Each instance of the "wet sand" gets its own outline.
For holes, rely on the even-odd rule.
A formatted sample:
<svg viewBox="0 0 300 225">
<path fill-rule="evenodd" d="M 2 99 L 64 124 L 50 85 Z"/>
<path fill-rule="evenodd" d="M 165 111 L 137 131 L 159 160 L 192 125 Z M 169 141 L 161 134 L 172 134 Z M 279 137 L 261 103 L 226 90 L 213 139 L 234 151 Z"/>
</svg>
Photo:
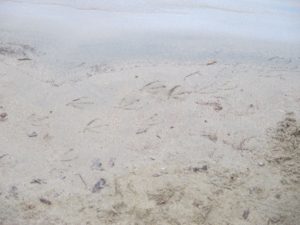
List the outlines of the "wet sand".
<svg viewBox="0 0 300 225">
<path fill-rule="evenodd" d="M 221 5 L 216 2 L 196 6 L 195 0 L 185 7 L 179 2 L 171 4 L 165 1 L 138 6 L 134 12 L 116 1 L 117 5 L 73 2 L 61 1 L 59 6 L 54 0 L 38 5 L 36 1 L 0 1 L 0 225 L 32 224 L 41 225 L 152 224 L 198 224 L 211 225 L 270 224 L 296 225 L 300 219 L 300 61 L 297 2 L 288 1 L 284 6 L 276 1 L 265 1 L 257 5 L 247 1 L 250 6 L 229 4 Z M 228 18 L 227 25 L 220 23 L 224 18 Z M 244 18 L 243 22 L 234 22 L 238 18 Z M 258 26 L 254 18 L 260 19 Z"/>
</svg>

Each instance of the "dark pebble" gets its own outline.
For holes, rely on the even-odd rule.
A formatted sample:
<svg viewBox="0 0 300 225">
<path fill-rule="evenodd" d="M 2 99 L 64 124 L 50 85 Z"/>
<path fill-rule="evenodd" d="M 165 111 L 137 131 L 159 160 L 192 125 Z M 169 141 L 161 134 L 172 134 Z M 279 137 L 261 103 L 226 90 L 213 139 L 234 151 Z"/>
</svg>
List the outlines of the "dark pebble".
<svg viewBox="0 0 300 225">
<path fill-rule="evenodd" d="M 94 193 L 98 192 L 104 188 L 106 184 L 106 180 L 102 178 L 94 185 L 94 186 L 92 190 L 92 193 Z"/>
<path fill-rule="evenodd" d="M 44 198 L 41 198 L 39 199 L 41 203 L 48 205 L 51 205 L 52 203 L 52 202 Z"/>
<path fill-rule="evenodd" d="M 243 214 L 243 218 L 246 220 L 248 217 L 250 213 L 249 209 L 245 210 L 244 210 Z"/>
</svg>

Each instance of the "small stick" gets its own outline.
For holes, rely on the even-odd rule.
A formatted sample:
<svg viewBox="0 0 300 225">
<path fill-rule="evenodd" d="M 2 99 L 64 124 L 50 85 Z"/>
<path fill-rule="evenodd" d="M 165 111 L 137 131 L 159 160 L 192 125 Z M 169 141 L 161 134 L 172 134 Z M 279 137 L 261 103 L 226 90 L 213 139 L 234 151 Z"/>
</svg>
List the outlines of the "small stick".
<svg viewBox="0 0 300 225">
<path fill-rule="evenodd" d="M 200 72 L 201 71 L 197 71 L 195 72 L 194 72 L 185 76 L 184 79 L 185 80 L 189 77 L 194 75 L 198 75 L 196 74 L 201 75 Z"/>
<path fill-rule="evenodd" d="M 168 97 L 170 98 L 173 93 L 176 89 L 180 87 L 180 85 L 177 85 L 175 86 L 169 90 Z"/>
<path fill-rule="evenodd" d="M 81 175 L 82 174 L 76 174 L 78 177 L 79 175 L 79 177 L 84 185 L 85 185 L 85 188 L 87 188 L 87 185 L 85 181 Z"/>
<path fill-rule="evenodd" d="M 148 83 L 141 88 L 140 90 L 142 90 L 147 87 L 155 83 L 160 82 L 158 80 Z"/>
<path fill-rule="evenodd" d="M 20 58 L 17 60 L 22 61 L 29 61 L 33 59 L 28 58 Z"/>
<path fill-rule="evenodd" d="M 1 159 L 8 155 L 9 154 L 4 154 L 0 156 L 0 160 Z"/>
</svg>

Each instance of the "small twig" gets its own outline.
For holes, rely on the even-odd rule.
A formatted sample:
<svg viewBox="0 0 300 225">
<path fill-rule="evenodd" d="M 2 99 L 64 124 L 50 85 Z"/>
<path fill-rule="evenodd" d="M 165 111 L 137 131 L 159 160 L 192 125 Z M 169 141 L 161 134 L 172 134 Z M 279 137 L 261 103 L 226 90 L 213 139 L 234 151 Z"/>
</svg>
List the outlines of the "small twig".
<svg viewBox="0 0 300 225">
<path fill-rule="evenodd" d="M 87 188 L 87 184 L 81 175 L 82 174 L 77 174 L 75 175 L 79 176 L 80 179 L 85 186 L 85 188 Z"/>
<path fill-rule="evenodd" d="M 201 75 L 200 71 L 196 71 L 196 72 L 191 73 L 185 76 L 184 79 L 185 81 L 188 77 L 196 75 Z"/>
<path fill-rule="evenodd" d="M 81 97 L 79 98 L 73 99 L 72 101 L 66 104 L 66 106 L 71 106 L 78 109 L 83 109 L 84 107 L 84 105 L 90 105 L 94 104 L 94 102 L 86 100 L 84 100 L 89 98 L 85 97 Z"/>
<path fill-rule="evenodd" d="M 8 155 L 9 154 L 4 154 L 0 156 L 0 160 L 1 159 Z"/>
<path fill-rule="evenodd" d="M 63 162 L 68 162 L 78 158 L 78 156 L 75 157 L 70 159 L 65 159 L 59 160 Z"/>
<path fill-rule="evenodd" d="M 101 119 L 96 118 L 87 123 L 86 127 L 84 128 L 83 132 L 89 131 L 90 132 L 99 133 L 99 131 L 100 133 L 99 128 L 105 127 L 103 126 L 108 126 L 108 124 L 102 124 L 98 125 L 94 123 L 98 123 L 96 122 L 100 120 Z M 95 126 L 92 126 L 93 125 Z"/>
<path fill-rule="evenodd" d="M 147 132 L 148 130 L 148 128 L 144 128 L 146 129 L 140 129 L 135 133 L 138 134 L 142 134 Z"/>
<path fill-rule="evenodd" d="M 100 119 L 97 118 L 95 119 L 94 119 L 89 122 L 88 122 L 86 126 L 89 126 L 96 121 Z"/>
<path fill-rule="evenodd" d="M 177 85 L 175 86 L 169 90 L 168 94 L 168 98 L 170 98 L 175 90 L 181 86 L 179 85 Z"/>
<path fill-rule="evenodd" d="M 51 205 L 53 203 L 49 200 L 44 198 L 41 198 L 39 199 L 41 203 L 48 205 Z"/>
<path fill-rule="evenodd" d="M 142 90 L 147 87 L 155 83 L 160 82 L 158 80 L 148 83 L 141 88 L 140 90 Z"/>
<path fill-rule="evenodd" d="M 33 59 L 29 58 L 25 57 L 27 58 L 20 58 L 17 60 L 22 61 L 29 61 Z"/>
</svg>

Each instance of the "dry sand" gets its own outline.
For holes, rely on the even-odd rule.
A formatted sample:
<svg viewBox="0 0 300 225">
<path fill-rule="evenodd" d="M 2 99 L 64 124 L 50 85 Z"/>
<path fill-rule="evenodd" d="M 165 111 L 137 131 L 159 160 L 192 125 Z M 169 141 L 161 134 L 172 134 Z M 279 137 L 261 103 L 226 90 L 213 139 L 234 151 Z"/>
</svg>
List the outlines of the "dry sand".
<svg viewBox="0 0 300 225">
<path fill-rule="evenodd" d="M 108 63 L 84 61 L 62 71 L 41 60 L 48 53 L 26 43 L 4 41 L 3 34 L 0 46 L 0 225 L 97 225 L 101 224 L 138 225 L 259 225 L 298 225 L 300 220 L 300 56 L 287 57 L 288 53 L 259 58 L 260 54 L 254 55 L 254 60 L 234 60 L 227 62 L 218 56 L 200 60 L 125 60 Z"/>
</svg>

